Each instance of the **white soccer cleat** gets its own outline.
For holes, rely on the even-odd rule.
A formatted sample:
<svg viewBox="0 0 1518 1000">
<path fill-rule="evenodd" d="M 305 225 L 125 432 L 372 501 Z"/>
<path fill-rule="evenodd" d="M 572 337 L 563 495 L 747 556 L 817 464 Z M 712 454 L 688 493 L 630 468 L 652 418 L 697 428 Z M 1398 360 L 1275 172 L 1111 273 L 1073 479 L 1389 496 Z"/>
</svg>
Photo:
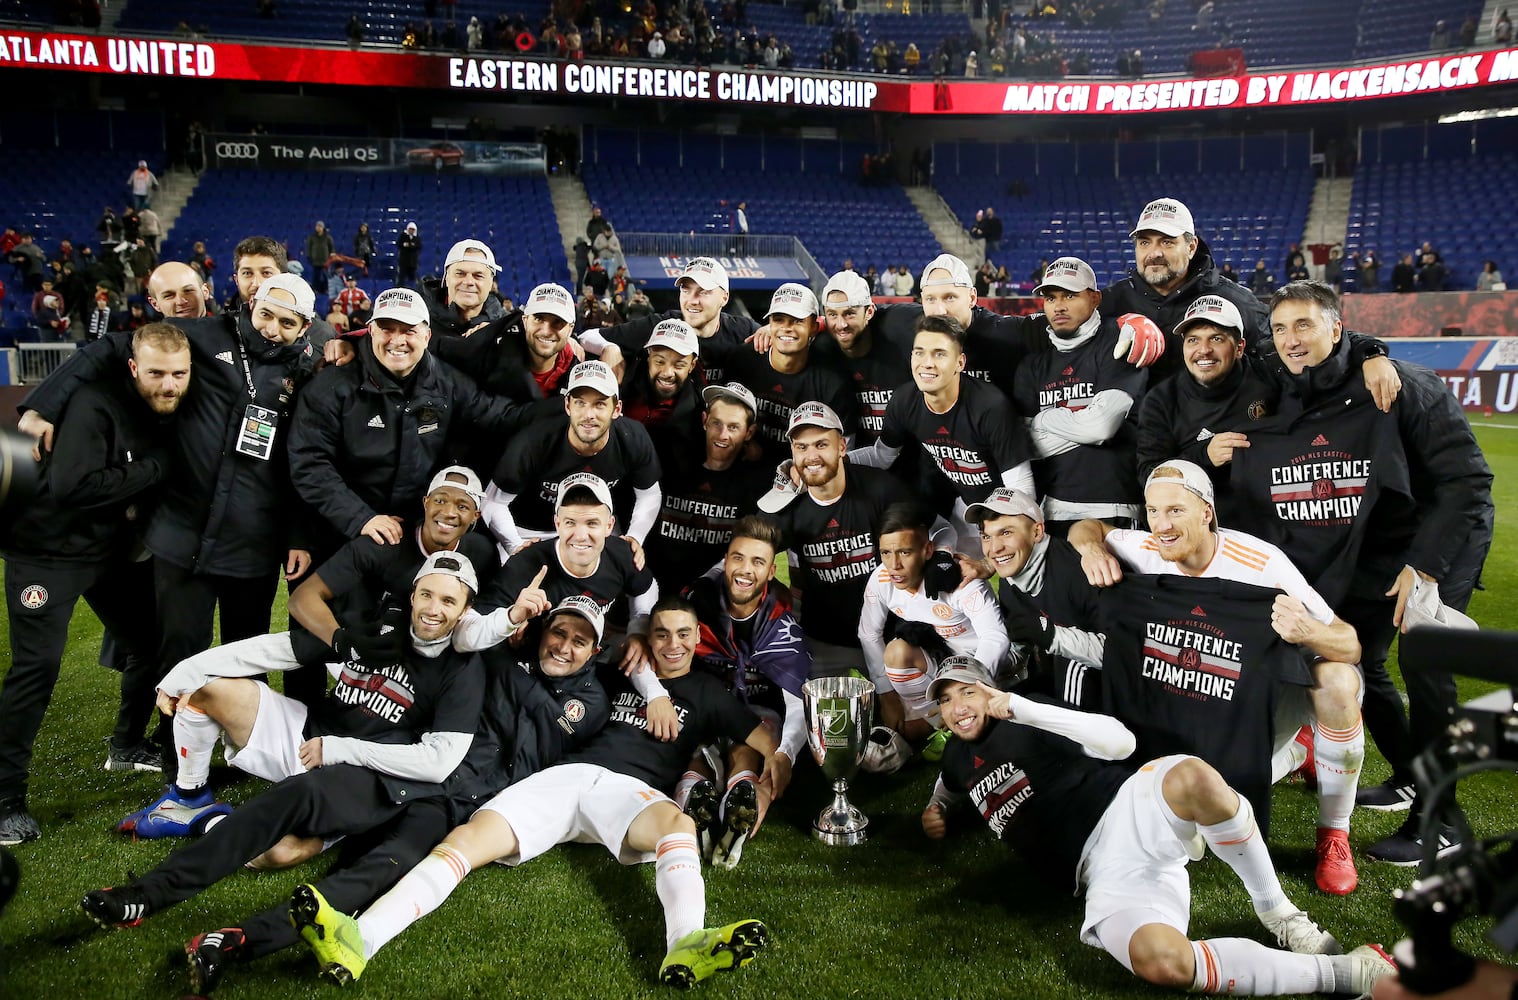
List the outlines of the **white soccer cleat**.
<svg viewBox="0 0 1518 1000">
<path fill-rule="evenodd" d="M 1300 954 L 1339 955 L 1344 950 L 1332 935 L 1324 931 L 1304 912 L 1289 901 L 1271 910 L 1259 914 L 1260 921 L 1275 937 L 1280 946 L 1289 951 Z"/>
</svg>

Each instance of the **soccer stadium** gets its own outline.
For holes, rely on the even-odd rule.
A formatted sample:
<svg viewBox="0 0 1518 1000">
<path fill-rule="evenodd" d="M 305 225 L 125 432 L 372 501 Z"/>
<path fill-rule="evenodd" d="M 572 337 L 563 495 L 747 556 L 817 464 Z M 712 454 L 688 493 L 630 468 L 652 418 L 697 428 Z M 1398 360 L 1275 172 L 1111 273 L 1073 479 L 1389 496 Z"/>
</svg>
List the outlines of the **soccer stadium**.
<svg viewBox="0 0 1518 1000">
<path fill-rule="evenodd" d="M 476 0 L 0 0 L 0 549 L 7 605 L 0 677 L 0 996 L 445 998 L 458 996 L 1143 997 L 1182 992 L 1393 997 L 1518 995 L 1513 933 L 1518 608 L 1518 376 L 1518 49 L 1505 0 L 563 0 L 515 7 Z"/>
</svg>

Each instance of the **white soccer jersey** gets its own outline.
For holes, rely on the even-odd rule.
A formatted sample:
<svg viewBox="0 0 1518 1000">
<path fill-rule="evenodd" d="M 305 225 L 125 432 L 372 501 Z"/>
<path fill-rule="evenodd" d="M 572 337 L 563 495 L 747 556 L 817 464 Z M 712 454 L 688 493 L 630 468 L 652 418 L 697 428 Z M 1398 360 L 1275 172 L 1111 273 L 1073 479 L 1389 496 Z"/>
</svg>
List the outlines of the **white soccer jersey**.
<svg viewBox="0 0 1518 1000">
<path fill-rule="evenodd" d="M 928 671 L 887 669 L 884 664 L 883 630 L 889 612 L 905 621 L 931 624 L 955 654 L 975 656 L 994 676 L 1011 647 L 994 593 L 987 582 L 979 579 L 939 599 L 928 595 L 922 586 L 911 592 L 895 588 L 887 571 L 877 563 L 867 586 L 859 626 L 860 643 L 877 692 L 895 691 L 902 699 L 910 717 L 936 717 L 936 706 L 928 696 L 928 688 L 937 672 L 930 656 Z"/>
<path fill-rule="evenodd" d="M 1201 576 L 1224 579 L 1282 591 L 1300 600 L 1312 616 L 1324 624 L 1332 624 L 1336 616 L 1316 590 L 1312 588 L 1287 556 L 1277 546 L 1244 532 L 1220 527 L 1216 533 L 1218 542 L 1213 558 Z M 1106 544 L 1115 556 L 1127 567 L 1138 573 L 1182 575 L 1178 565 L 1162 559 L 1152 532 L 1134 529 L 1114 529 L 1106 535 Z"/>
</svg>

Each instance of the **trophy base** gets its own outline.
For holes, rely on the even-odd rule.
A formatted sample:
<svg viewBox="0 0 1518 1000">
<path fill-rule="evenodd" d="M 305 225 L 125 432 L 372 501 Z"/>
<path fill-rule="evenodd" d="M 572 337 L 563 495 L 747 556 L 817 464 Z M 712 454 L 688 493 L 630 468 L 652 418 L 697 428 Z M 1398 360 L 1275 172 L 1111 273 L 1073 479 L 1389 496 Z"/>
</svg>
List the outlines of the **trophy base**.
<svg viewBox="0 0 1518 1000">
<path fill-rule="evenodd" d="M 861 811 L 850 805 L 844 813 L 832 808 L 825 809 L 813 822 L 813 836 L 823 843 L 832 846 L 855 846 L 866 842 L 868 833 L 869 820 Z"/>
</svg>

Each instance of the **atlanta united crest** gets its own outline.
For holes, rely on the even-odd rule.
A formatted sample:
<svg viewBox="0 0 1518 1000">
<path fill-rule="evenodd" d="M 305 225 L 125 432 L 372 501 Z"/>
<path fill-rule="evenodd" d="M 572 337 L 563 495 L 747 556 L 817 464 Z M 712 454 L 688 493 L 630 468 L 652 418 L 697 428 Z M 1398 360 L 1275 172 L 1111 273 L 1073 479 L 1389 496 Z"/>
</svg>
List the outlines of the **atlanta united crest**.
<svg viewBox="0 0 1518 1000">
<path fill-rule="evenodd" d="M 49 595 L 47 589 L 40 585 L 29 585 L 21 591 L 20 600 L 23 607 L 32 610 L 39 609 L 47 603 Z"/>
<path fill-rule="evenodd" d="M 567 720 L 572 723 L 577 723 L 584 719 L 585 713 L 585 708 L 582 702 L 576 699 L 571 699 L 564 704 L 564 715 Z"/>
</svg>

